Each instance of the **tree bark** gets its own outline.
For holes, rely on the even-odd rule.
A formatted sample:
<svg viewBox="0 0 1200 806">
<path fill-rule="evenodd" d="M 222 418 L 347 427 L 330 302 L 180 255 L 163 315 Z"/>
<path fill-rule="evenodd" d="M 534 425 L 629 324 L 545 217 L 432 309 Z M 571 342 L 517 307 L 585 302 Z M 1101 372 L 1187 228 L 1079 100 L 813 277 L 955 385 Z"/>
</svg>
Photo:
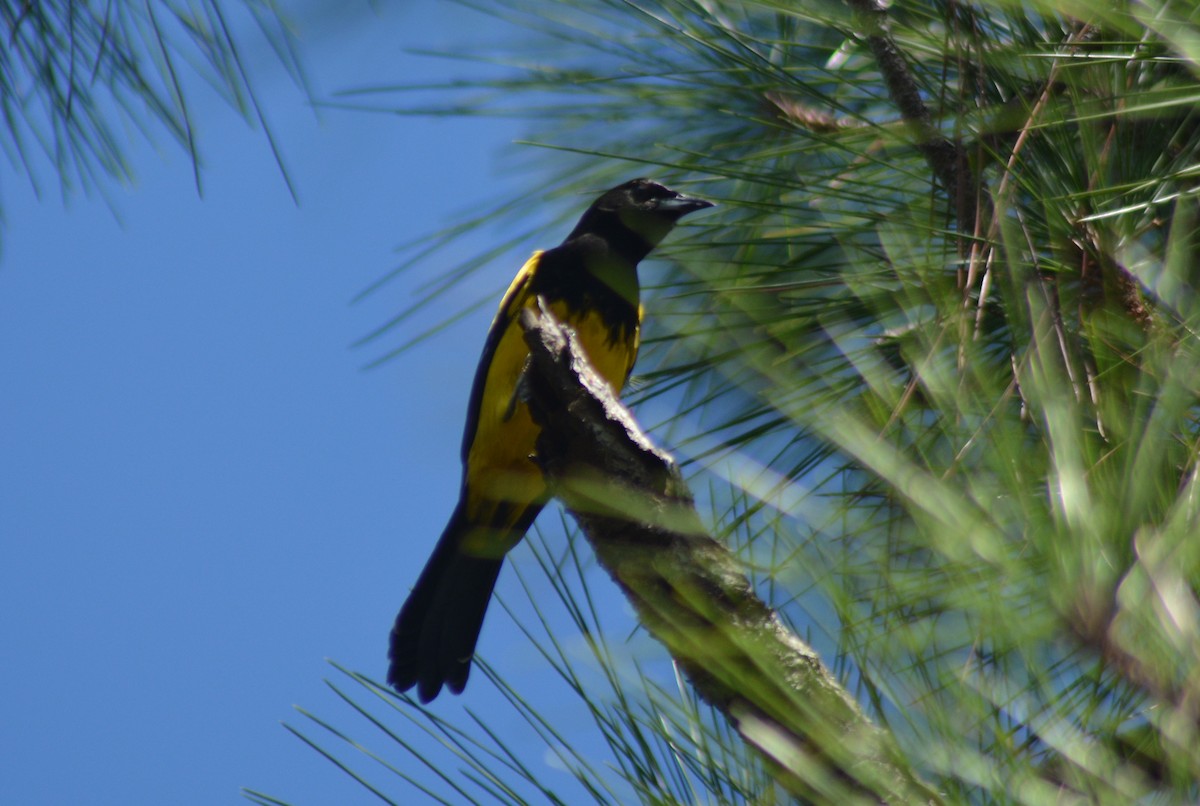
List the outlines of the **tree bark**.
<svg viewBox="0 0 1200 806">
<path fill-rule="evenodd" d="M 909 769 L 890 736 L 873 725 L 820 659 L 754 592 L 737 559 L 705 531 L 691 495 L 671 457 L 656 449 L 580 352 L 573 333 L 542 308 L 542 314 L 528 309 L 521 316 L 532 357 L 521 390 L 541 431 L 536 455 L 551 489 L 577 521 L 601 563 L 632 603 L 643 626 L 664 645 L 702 698 L 724 714 L 742 737 L 764 757 L 773 775 L 790 793 L 806 800 L 842 803 L 941 803 L 940 797 Z"/>
</svg>

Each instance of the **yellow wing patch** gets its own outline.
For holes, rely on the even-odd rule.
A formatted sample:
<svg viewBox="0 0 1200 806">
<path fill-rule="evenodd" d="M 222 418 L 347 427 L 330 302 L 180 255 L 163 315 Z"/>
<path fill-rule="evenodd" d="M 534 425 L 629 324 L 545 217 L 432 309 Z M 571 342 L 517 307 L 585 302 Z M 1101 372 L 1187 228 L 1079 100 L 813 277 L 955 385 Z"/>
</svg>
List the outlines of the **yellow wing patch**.
<svg viewBox="0 0 1200 806">
<path fill-rule="evenodd" d="M 531 506 L 540 506 L 545 501 L 546 487 L 540 470 L 532 459 L 539 430 L 532 420 L 525 404 L 515 400 L 517 383 L 529 354 L 517 316 L 522 308 L 537 306 L 536 296 L 530 291 L 541 253 L 537 252 L 522 267 L 505 295 L 491 327 L 472 398 L 464 450 L 467 518 L 476 528 L 463 547 L 467 552 L 499 556 L 523 535 L 509 532 Z M 625 383 L 636 357 L 639 336 L 636 330 L 625 339 L 611 340 L 611 330 L 598 313 L 588 311 L 572 312 L 560 301 L 548 304 L 553 314 L 574 328 L 593 368 L 618 392 Z"/>
</svg>

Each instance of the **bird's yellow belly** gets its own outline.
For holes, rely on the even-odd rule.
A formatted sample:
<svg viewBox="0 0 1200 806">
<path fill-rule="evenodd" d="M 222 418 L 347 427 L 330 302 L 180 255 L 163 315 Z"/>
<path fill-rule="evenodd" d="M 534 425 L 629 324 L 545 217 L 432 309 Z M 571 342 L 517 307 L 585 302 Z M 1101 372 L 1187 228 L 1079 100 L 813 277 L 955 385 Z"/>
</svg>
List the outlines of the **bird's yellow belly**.
<svg viewBox="0 0 1200 806">
<path fill-rule="evenodd" d="M 467 458 L 467 516 L 478 527 L 466 550 L 488 554 L 503 554 L 522 536 L 508 532 L 529 506 L 540 504 L 546 497 L 546 486 L 541 472 L 533 460 L 539 429 L 532 420 L 527 406 L 516 398 L 516 388 L 528 354 L 523 331 L 515 316 L 497 346 L 487 376 L 475 433 Z M 627 339 L 610 340 L 610 331 L 598 314 L 593 313 L 571 316 L 560 302 L 550 305 L 551 312 L 574 328 L 593 367 L 616 392 L 622 387 L 629 371 L 637 343 L 635 333 Z"/>
</svg>

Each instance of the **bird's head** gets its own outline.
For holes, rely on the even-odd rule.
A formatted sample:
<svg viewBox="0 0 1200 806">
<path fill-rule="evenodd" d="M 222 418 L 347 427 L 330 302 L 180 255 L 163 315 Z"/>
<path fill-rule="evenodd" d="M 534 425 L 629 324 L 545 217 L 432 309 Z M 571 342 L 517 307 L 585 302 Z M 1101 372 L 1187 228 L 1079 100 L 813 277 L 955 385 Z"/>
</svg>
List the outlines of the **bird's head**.
<svg viewBox="0 0 1200 806">
<path fill-rule="evenodd" d="M 652 248 L 662 241 L 681 217 L 696 211 L 714 206 L 712 202 L 684 195 L 646 178 L 638 178 L 622 184 L 604 193 L 589 208 L 572 234 L 598 230 L 602 219 L 615 219 L 644 240 L 647 247 Z"/>
</svg>

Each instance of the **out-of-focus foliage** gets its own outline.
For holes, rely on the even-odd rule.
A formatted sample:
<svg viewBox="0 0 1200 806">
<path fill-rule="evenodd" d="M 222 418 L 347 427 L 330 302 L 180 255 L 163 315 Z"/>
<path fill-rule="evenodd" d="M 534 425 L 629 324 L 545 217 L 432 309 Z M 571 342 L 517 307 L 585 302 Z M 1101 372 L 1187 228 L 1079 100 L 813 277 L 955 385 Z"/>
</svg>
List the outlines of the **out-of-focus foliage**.
<svg viewBox="0 0 1200 806">
<path fill-rule="evenodd" d="M 11 168 L 41 189 L 45 170 L 51 169 L 64 196 L 77 191 L 103 191 L 108 180 L 129 181 L 134 173 L 125 156 L 125 144 L 132 131 L 150 137 L 162 130 L 189 151 L 199 188 L 199 128 L 189 109 L 188 98 L 196 78 L 212 87 L 245 117 L 260 124 L 282 169 L 282 160 L 263 117 L 243 62 L 242 45 L 236 33 L 249 19 L 295 81 L 304 87 L 304 75 L 289 31 L 272 0 L 245 0 L 233 21 L 218 0 L 151 0 L 144 2 L 81 0 L 0 1 L 0 33 L 5 39 L 0 51 L 0 146 Z"/>
</svg>

